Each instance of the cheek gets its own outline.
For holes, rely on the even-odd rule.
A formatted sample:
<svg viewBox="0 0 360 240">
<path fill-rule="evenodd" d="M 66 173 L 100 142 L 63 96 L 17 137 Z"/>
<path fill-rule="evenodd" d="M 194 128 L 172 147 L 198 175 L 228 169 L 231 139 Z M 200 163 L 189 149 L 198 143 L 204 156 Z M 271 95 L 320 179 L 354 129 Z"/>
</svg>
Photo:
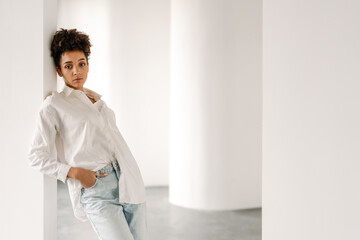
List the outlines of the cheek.
<svg viewBox="0 0 360 240">
<path fill-rule="evenodd" d="M 71 74 L 72 73 L 65 72 L 67 73 L 63 73 L 63 78 L 65 78 L 67 80 L 71 80 L 72 79 Z"/>
<path fill-rule="evenodd" d="M 64 71 L 63 74 L 64 78 L 65 77 L 71 76 L 70 75 L 68 71 Z"/>
</svg>

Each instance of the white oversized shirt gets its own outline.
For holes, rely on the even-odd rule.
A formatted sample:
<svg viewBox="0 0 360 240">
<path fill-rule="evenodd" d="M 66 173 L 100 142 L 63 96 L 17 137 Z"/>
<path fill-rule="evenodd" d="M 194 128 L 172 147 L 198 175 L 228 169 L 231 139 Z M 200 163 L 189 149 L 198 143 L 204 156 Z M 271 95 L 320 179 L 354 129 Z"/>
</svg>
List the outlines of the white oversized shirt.
<svg viewBox="0 0 360 240">
<path fill-rule="evenodd" d="M 88 221 L 80 201 L 81 188 L 82 186 L 79 181 L 67 177 L 70 167 L 77 167 L 97 171 L 115 159 L 117 159 L 119 163 L 121 173 L 119 179 L 119 202 L 136 204 L 146 202 L 146 197 L 145 188 L 139 167 L 128 146 L 117 127 L 114 111 L 109 108 L 101 98 L 101 95 L 92 90 L 84 87 L 84 91 L 73 89 L 65 84 L 61 92 L 54 91 L 48 96 L 44 100 L 36 120 L 36 126 L 31 144 L 28 153 L 29 166 L 43 173 L 67 183 L 75 217 L 83 222 Z M 95 103 L 91 102 L 87 95 L 94 97 Z"/>
</svg>

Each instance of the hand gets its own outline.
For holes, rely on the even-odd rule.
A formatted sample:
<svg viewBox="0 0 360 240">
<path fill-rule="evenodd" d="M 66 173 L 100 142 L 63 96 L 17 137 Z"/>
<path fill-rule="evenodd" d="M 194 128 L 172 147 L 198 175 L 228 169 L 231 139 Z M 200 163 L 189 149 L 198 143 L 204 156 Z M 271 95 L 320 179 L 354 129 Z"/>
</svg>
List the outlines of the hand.
<svg viewBox="0 0 360 240">
<path fill-rule="evenodd" d="M 75 176 L 72 178 L 74 178 L 79 181 L 81 185 L 85 188 L 89 188 L 93 186 L 95 184 L 96 180 L 96 172 L 87 169 L 79 168 L 71 168 L 72 176 Z M 100 177 L 104 177 L 108 175 L 109 174 L 101 173 L 99 175 Z"/>
</svg>

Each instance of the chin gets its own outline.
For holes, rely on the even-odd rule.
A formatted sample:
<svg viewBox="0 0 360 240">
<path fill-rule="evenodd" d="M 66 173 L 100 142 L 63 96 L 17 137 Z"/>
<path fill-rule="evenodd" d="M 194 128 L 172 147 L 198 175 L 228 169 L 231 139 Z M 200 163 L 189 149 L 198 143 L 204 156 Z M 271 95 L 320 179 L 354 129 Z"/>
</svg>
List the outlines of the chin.
<svg viewBox="0 0 360 240">
<path fill-rule="evenodd" d="M 72 85 L 80 86 L 84 85 L 84 82 L 83 81 L 79 82 L 74 82 L 76 81 L 72 82 Z"/>
</svg>

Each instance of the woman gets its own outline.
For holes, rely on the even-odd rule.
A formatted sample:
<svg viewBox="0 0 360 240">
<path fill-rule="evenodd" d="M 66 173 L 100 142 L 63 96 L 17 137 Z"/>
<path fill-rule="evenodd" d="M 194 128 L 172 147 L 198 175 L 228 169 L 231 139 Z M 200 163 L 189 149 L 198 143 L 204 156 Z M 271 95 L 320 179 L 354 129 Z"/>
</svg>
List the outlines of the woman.
<svg viewBox="0 0 360 240">
<path fill-rule="evenodd" d="M 144 240 L 147 236 L 146 197 L 144 183 L 138 166 L 129 148 L 117 127 L 114 113 L 97 92 L 84 87 L 89 69 L 88 61 L 91 44 L 87 35 L 74 29 L 61 29 L 55 33 L 51 46 L 51 52 L 58 75 L 63 78 L 65 84 L 61 92 L 53 91 L 44 101 L 38 115 L 33 139 L 28 153 L 29 165 L 43 173 L 67 183 L 75 217 L 82 221 L 90 220 L 91 224 L 99 239 L 106 240 Z"/>
</svg>

